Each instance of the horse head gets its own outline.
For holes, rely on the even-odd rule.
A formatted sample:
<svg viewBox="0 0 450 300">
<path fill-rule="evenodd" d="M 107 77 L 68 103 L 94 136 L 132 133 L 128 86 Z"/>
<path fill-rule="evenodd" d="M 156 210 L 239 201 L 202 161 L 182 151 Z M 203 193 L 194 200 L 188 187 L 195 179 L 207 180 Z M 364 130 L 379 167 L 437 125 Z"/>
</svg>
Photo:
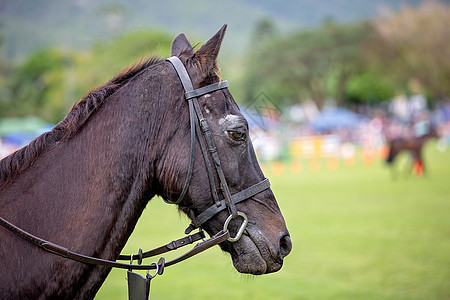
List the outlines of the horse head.
<svg viewBox="0 0 450 300">
<path fill-rule="evenodd" d="M 263 181 L 265 178 L 260 168 L 250 139 L 248 124 L 228 89 L 224 88 L 207 93 L 197 98 L 199 107 L 209 128 L 211 135 L 230 194 L 235 194 Z M 291 251 L 292 245 L 284 220 L 271 189 L 267 188 L 236 204 L 236 209 L 247 216 L 248 223 L 242 236 L 235 242 L 228 241 L 219 245 L 223 250 L 230 253 L 235 267 L 240 273 L 263 274 L 277 271 L 282 267 L 283 259 Z M 216 59 L 227 27 L 223 26 L 216 34 L 196 51 L 183 34 L 178 35 L 173 42 L 170 54 L 179 58 L 190 77 L 193 87 L 197 89 L 220 82 L 220 74 Z M 223 200 L 224 188 L 220 183 L 220 174 L 215 172 L 212 181 L 216 186 L 210 186 L 211 179 L 207 172 L 207 158 L 203 157 L 199 141 L 196 141 L 192 173 L 186 194 L 178 204 L 180 210 L 187 214 L 196 226 L 199 216 L 209 208 L 215 205 L 213 194 L 217 191 Z M 190 157 L 188 147 L 179 145 L 188 145 L 192 132 L 189 126 L 189 116 L 186 103 L 183 110 L 178 117 L 184 119 L 177 135 L 183 142 L 175 142 L 168 145 L 166 157 L 176 157 L 178 161 L 171 161 L 173 171 L 170 175 L 162 170 L 160 179 L 161 187 L 160 195 L 168 201 L 176 202 L 181 193 L 188 174 Z M 229 219 L 229 211 L 224 209 L 202 223 L 200 227 L 212 235 L 222 230 L 227 219 L 231 220 L 227 227 L 233 236 L 241 227 L 243 220 L 239 217 Z M 174 92 L 178 95 L 180 102 L 187 102 L 184 95 L 185 91 L 174 68 L 167 62 L 167 71 L 173 85 Z M 212 163 L 219 163 L 208 153 Z"/>
<path fill-rule="evenodd" d="M 104 85 L 90 92 L 76 104 L 67 116 L 50 131 L 43 134 L 26 146 L 0 161 L 0 225 L 10 230 L 0 229 L 0 264 L 5 271 L 0 273 L 0 298 L 17 299 L 51 298 L 78 299 L 92 299 L 111 269 L 104 267 L 105 260 L 115 260 L 126 243 L 148 201 L 156 194 L 171 202 L 177 202 L 181 211 L 194 221 L 191 227 L 199 227 L 211 234 L 230 239 L 220 243 L 221 248 L 230 253 L 235 267 L 240 272 L 255 274 L 273 273 L 282 267 L 283 259 L 291 250 L 292 245 L 282 214 L 258 164 L 249 136 L 249 127 L 227 88 L 228 84 L 220 81 L 216 59 L 225 33 L 225 26 L 196 52 L 183 34 L 176 37 L 172 46 L 172 58 L 164 61 L 152 58 L 121 72 Z M 46 249 L 47 241 L 57 243 L 63 257 L 36 250 L 37 245 L 55 254 L 55 245 Z M 101 258 L 103 263 L 95 267 L 80 263 L 90 256 Z M 84 255 L 82 260 L 67 259 L 65 248 Z M 186 96 L 185 80 L 188 76 L 194 97 Z M 187 76 L 179 75 L 179 67 Z M 65 273 L 60 270 L 70 270 L 70 276 Z"/>
</svg>

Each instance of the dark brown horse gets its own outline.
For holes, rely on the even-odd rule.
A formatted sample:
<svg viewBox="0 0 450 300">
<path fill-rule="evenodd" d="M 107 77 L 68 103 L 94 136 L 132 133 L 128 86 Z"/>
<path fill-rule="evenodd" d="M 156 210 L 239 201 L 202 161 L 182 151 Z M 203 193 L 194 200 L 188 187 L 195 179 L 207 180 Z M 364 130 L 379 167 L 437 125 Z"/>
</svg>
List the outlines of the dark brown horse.
<svg viewBox="0 0 450 300">
<path fill-rule="evenodd" d="M 389 153 L 386 161 L 389 165 L 393 164 L 395 159 L 400 152 L 409 151 L 410 155 L 411 155 L 413 171 L 414 171 L 416 175 L 421 176 L 423 175 L 425 170 L 423 160 L 422 151 L 423 147 L 429 139 L 434 137 L 438 137 L 436 129 L 433 127 L 431 127 L 428 133 L 421 136 L 409 138 L 397 138 L 392 140 L 389 144 Z"/>
<path fill-rule="evenodd" d="M 136 65 L 114 77 L 111 81 L 87 94 L 57 126 L 0 162 L 0 217 L 32 234 L 82 254 L 115 261 L 131 234 L 143 210 L 150 199 L 157 195 L 175 202 L 183 188 L 189 168 L 190 122 L 188 106 L 179 77 L 170 62 L 153 58 Z M 90 265 L 73 261 L 49 253 L 0 227 L 0 299 L 92 299 L 111 270 L 107 267 Z M 248 216 L 249 223 L 242 238 L 233 243 L 227 241 L 220 244 L 221 248 L 230 253 L 235 267 L 240 273 L 263 274 L 277 271 L 282 267 L 283 259 L 291 250 L 291 244 L 284 220 L 271 190 L 267 189 L 235 205 Z M 247 123 L 227 89 L 220 89 L 197 99 L 210 128 L 230 191 L 234 194 L 264 179 L 249 138 Z M 180 58 L 187 70 L 196 89 L 219 81 L 216 60 L 225 32 L 225 26 L 196 52 L 183 34 L 176 37 L 172 45 L 171 54 Z M 192 177 L 186 195 L 179 205 L 179 209 L 193 219 L 213 204 L 204 158 L 197 142 Z M 229 214 L 224 209 L 201 226 L 212 236 L 221 230 Z M 231 232 L 239 227 L 240 222 L 233 220 L 229 226 Z M 155 224 L 155 226 L 167 226 L 171 224 Z"/>
</svg>

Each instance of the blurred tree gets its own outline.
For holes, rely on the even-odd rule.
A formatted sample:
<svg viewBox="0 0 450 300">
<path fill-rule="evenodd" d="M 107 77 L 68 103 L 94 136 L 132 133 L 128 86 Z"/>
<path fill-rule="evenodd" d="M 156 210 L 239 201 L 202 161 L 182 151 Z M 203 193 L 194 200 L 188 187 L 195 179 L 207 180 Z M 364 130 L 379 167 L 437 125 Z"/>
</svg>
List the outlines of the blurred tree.
<svg viewBox="0 0 450 300">
<path fill-rule="evenodd" d="M 115 2 L 109 2 L 101 5 L 97 8 L 97 14 L 101 17 L 108 36 L 115 37 L 122 33 L 124 29 L 125 18 L 129 13 L 126 6 L 124 4 Z"/>
<path fill-rule="evenodd" d="M 76 97 L 81 97 L 89 90 L 105 82 L 125 68 L 135 63 L 140 59 L 144 59 L 153 54 L 165 57 L 169 56 L 169 52 L 171 45 L 172 37 L 165 32 L 150 30 L 140 31 L 128 33 L 108 42 L 95 45 L 90 52 L 80 54 L 75 66 L 76 86 Z"/>
<path fill-rule="evenodd" d="M 370 72 L 370 73 L 357 74 L 349 78 L 345 87 L 345 98 L 348 103 L 369 104 L 376 104 L 380 101 L 383 101 L 391 99 L 395 96 L 395 88 L 393 83 L 388 79 L 375 73 Z"/>
<path fill-rule="evenodd" d="M 275 25 L 270 18 L 264 18 L 262 19 L 261 19 L 256 23 L 254 31 L 252 37 L 252 46 L 254 47 L 263 44 L 274 37 L 277 32 Z"/>
<path fill-rule="evenodd" d="M 267 35 L 263 44 L 254 46 L 250 51 L 245 82 L 245 99 L 250 103 L 262 90 L 278 103 L 297 103 L 309 99 L 314 100 L 321 108 L 326 98 L 332 97 L 340 104 L 355 102 L 372 104 L 389 99 L 397 92 L 404 93 L 423 93 L 434 98 L 450 98 L 450 29 L 450 5 L 432 1 L 426 1 L 416 8 L 404 7 L 398 13 L 370 22 L 347 24 L 340 24 L 330 21 L 326 22 L 319 28 L 299 31 L 284 37 L 276 35 Z M 255 33 L 256 41 L 259 37 L 266 27 L 263 22 Z"/>
<path fill-rule="evenodd" d="M 16 116 L 37 115 L 42 117 L 49 121 L 55 121 L 55 117 L 59 116 L 65 108 L 61 102 L 63 90 L 63 73 L 65 68 L 70 66 L 72 58 L 66 53 L 58 49 L 46 49 L 34 53 L 27 58 L 11 75 L 7 83 L 7 87 L 9 90 L 9 98 L 3 99 L 8 105 L 5 112 L 10 116 Z"/>
<path fill-rule="evenodd" d="M 397 84 L 418 93 L 417 87 L 422 87 L 422 92 L 426 93 L 433 98 L 450 98 L 450 5 L 434 1 L 426 1 L 416 8 L 405 6 L 399 12 L 380 19 L 375 22 L 378 35 L 377 46 L 372 49 L 372 56 L 378 57 L 377 65 L 379 73 L 381 68 L 387 68 L 390 76 L 396 80 Z M 411 86 L 411 82 L 415 83 L 415 86 Z"/>
<path fill-rule="evenodd" d="M 247 100 L 251 101 L 260 91 L 265 90 L 276 101 L 281 103 L 286 102 L 297 103 L 307 99 L 312 99 L 321 107 L 327 97 L 332 96 L 340 102 L 344 101 L 346 81 L 350 76 L 361 69 L 361 50 L 364 44 L 371 39 L 374 33 L 373 28 L 367 23 L 344 25 L 328 22 L 316 30 L 301 31 L 290 35 L 284 38 L 274 38 L 265 43 L 264 47 L 254 49 L 250 57 L 247 76 L 246 93 Z"/>
<path fill-rule="evenodd" d="M 135 63 L 141 58 L 147 57 L 151 54 L 159 54 L 159 49 L 170 49 L 171 37 L 164 32 L 154 31 L 141 31 L 123 35 L 107 43 L 99 43 L 89 51 L 81 52 L 69 52 L 54 48 L 45 49 L 32 54 L 22 63 L 9 72 L 5 79 L 0 81 L 0 116 L 19 116 L 34 115 L 55 123 L 61 120 L 73 104 L 90 90 L 107 81 L 123 69 Z M 2 57 L 0 54 L 0 79 L 3 73 L 2 68 Z M 169 50 L 165 51 L 162 55 L 167 56 Z"/>
<path fill-rule="evenodd" d="M 8 107 L 9 102 L 8 99 L 10 99 L 10 95 L 9 90 L 6 85 L 7 80 L 12 70 L 12 66 L 11 62 L 7 59 L 6 58 L 4 54 L 3 41 L 2 36 L 0 36 L 0 118 L 5 115 L 6 115 Z"/>
</svg>

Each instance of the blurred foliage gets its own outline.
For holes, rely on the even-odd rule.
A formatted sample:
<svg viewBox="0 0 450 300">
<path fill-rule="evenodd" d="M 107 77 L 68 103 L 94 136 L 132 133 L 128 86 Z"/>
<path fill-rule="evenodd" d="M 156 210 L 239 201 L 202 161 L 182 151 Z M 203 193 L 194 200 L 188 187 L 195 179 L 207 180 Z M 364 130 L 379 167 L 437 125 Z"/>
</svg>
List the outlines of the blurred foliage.
<svg viewBox="0 0 450 300">
<path fill-rule="evenodd" d="M 273 35 L 269 40 L 265 34 L 265 44 L 257 43 L 249 53 L 245 89 L 245 98 L 250 102 L 262 90 L 271 95 L 273 100 L 281 104 L 298 103 L 311 98 L 321 107 L 327 98 L 334 98 L 339 104 L 360 103 L 369 103 L 374 104 L 391 98 L 397 93 L 423 93 L 433 99 L 444 99 L 450 97 L 450 42 L 450 5 L 429 1 L 416 8 L 404 7 L 399 12 L 375 21 L 349 24 L 337 24 L 330 20 L 317 29 L 295 32 L 287 36 Z M 256 40 L 267 27 L 267 23 L 262 23 L 255 31 Z"/>
<path fill-rule="evenodd" d="M 395 89 L 394 84 L 390 80 L 386 78 L 381 75 L 374 73 L 363 73 L 348 78 L 347 83 L 345 87 L 346 92 L 345 97 L 348 102 L 366 104 L 376 104 L 381 101 L 392 99 L 395 95 L 394 91 Z"/>
<path fill-rule="evenodd" d="M 19 117 L 30 115 L 36 115 L 50 122 L 56 123 L 64 117 L 74 103 L 90 90 L 106 82 L 125 67 L 131 65 L 142 58 L 146 58 L 150 54 L 158 54 L 166 57 L 170 48 L 172 37 L 161 31 L 139 31 L 120 36 L 107 43 L 98 43 L 90 51 L 80 52 L 73 52 L 57 48 L 48 48 L 33 53 L 24 61 L 13 69 L 2 63 L 7 60 L 0 54 L 0 112 L 0 117 L 10 116 Z"/>
<path fill-rule="evenodd" d="M 300 102 L 307 99 L 313 99 L 321 106 L 326 98 L 333 97 L 342 102 L 345 91 L 345 82 L 349 76 L 359 71 L 363 63 L 362 58 L 359 54 L 363 46 L 374 34 L 373 27 L 368 23 L 341 25 L 329 22 L 317 29 L 297 32 L 285 37 L 275 36 L 264 45 L 253 49 L 249 61 L 247 77 L 247 99 L 253 99 L 260 90 L 266 90 L 274 99 L 278 99 L 283 104 Z"/>
<path fill-rule="evenodd" d="M 5 84 L 3 96 L 0 101 L 2 110 L 2 114 L 6 114 L 12 116 L 38 115 L 50 121 L 54 113 L 59 112 L 64 109 L 64 102 L 62 102 L 64 90 L 64 72 L 72 63 L 72 57 L 58 49 L 46 49 L 41 51 L 36 52 L 29 56 L 27 60 L 12 72 Z"/>
<path fill-rule="evenodd" d="M 428 1 L 414 8 L 406 6 L 396 13 L 388 13 L 385 17 L 365 22 L 341 24 L 328 19 L 320 27 L 281 34 L 271 19 L 265 18 L 256 23 L 251 41 L 251 47 L 245 56 L 225 58 L 226 63 L 222 63 L 224 71 L 228 70 L 227 79 L 234 80 L 233 93 L 243 102 L 251 103 L 262 91 L 280 106 L 298 103 L 311 99 L 321 107 L 326 99 L 333 98 L 339 105 L 362 104 L 374 104 L 390 99 L 397 94 L 423 93 L 430 99 L 449 99 L 450 92 L 450 5 Z M 64 48 L 47 48 L 33 53 L 16 66 L 5 58 L 0 37 L 0 118 L 6 116 L 21 116 L 32 114 L 41 117 L 50 122 L 57 122 L 63 118 L 73 104 L 91 89 L 105 82 L 124 68 L 153 53 L 168 57 L 173 36 L 161 31 L 150 30 L 121 34 L 118 30 L 114 39 L 107 41 L 101 39 L 88 50 L 68 50 Z M 111 13 L 126 12 L 123 8 L 111 7 Z"/>
<path fill-rule="evenodd" d="M 390 77 L 399 85 L 404 85 L 410 92 L 423 92 L 435 98 L 450 98 L 450 4 L 445 4 L 433 1 L 426 1 L 417 9 L 405 6 L 400 12 L 378 20 L 374 23 L 378 36 L 374 44 L 374 52 L 372 56 L 378 55 L 378 60 L 384 60 L 378 65 L 382 68 L 388 68 Z M 411 85 L 416 82 L 416 89 Z"/>
<path fill-rule="evenodd" d="M 121 36 L 108 43 L 100 43 L 94 46 L 92 50 L 81 55 L 77 63 L 76 72 L 76 77 L 80 79 L 80 83 L 78 87 L 78 97 L 83 91 L 86 92 L 86 86 L 91 89 L 107 81 L 127 66 L 130 66 L 135 63 L 141 58 L 145 58 L 152 54 L 159 55 L 164 57 L 169 55 L 171 44 L 173 37 L 163 32 L 157 31 L 138 31 Z"/>
</svg>

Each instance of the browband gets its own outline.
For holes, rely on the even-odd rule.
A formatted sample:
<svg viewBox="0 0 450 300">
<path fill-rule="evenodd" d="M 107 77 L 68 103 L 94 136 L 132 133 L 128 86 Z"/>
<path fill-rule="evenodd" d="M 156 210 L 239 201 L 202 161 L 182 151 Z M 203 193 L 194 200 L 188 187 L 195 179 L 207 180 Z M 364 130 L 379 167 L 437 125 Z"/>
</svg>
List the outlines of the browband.
<svg viewBox="0 0 450 300">
<path fill-rule="evenodd" d="M 218 83 L 214 83 L 210 85 L 185 93 L 185 96 L 186 100 L 193 98 L 199 97 L 205 94 L 207 94 L 213 91 L 215 91 L 226 88 L 230 85 L 228 83 L 226 80 Z"/>
</svg>

